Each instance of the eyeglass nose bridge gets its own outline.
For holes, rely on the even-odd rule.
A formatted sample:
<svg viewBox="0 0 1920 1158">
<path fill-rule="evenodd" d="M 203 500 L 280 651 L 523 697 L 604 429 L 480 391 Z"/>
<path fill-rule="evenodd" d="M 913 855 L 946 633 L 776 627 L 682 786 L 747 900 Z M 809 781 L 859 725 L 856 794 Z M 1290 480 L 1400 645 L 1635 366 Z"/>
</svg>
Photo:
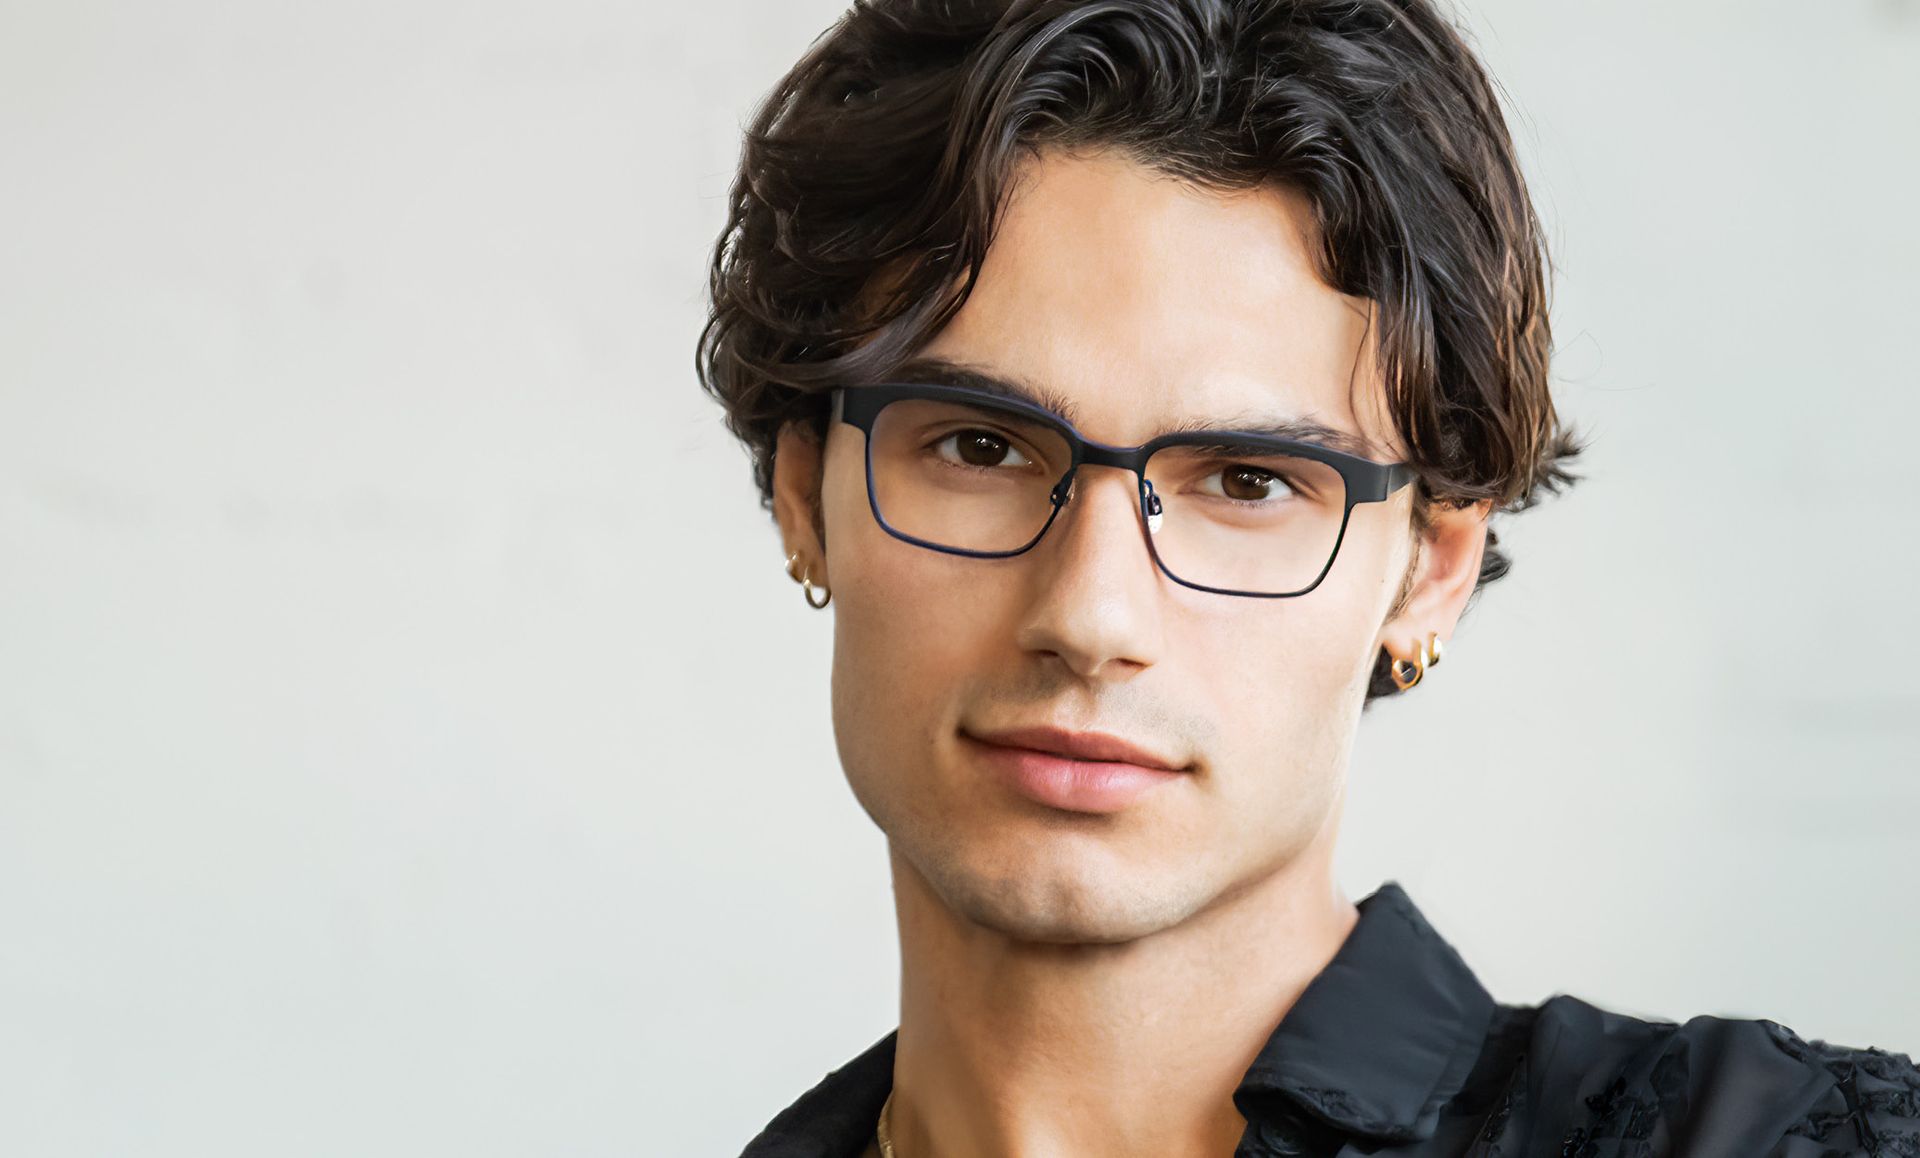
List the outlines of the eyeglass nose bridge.
<svg viewBox="0 0 1920 1158">
<path fill-rule="evenodd" d="M 1140 509 L 1150 535 L 1160 530 L 1163 514 L 1163 504 L 1145 470 L 1150 451 L 1144 448 L 1128 449 L 1087 441 L 1079 459 L 1070 465 L 1063 477 L 1052 489 L 1049 497 L 1054 509 L 1042 534 L 1049 529 L 1060 510 L 1072 499 L 1075 481 L 1080 467 L 1090 464 L 1128 471 L 1136 475 Z"/>
</svg>

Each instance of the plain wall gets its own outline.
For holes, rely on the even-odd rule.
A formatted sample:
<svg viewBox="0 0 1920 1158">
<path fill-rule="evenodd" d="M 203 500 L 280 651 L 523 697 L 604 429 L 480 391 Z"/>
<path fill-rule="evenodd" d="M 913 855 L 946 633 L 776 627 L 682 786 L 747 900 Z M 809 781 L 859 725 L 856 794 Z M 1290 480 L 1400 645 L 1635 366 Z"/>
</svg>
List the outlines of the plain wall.
<svg viewBox="0 0 1920 1158">
<path fill-rule="evenodd" d="M 744 123 L 762 94 L 842 9 L 837 0 L 712 0 L 703 4 L 390 0 L 281 5 L 0 2 L 0 1154 L 19 1155 L 733 1155 L 781 1106 L 896 1024 L 898 968 L 883 842 L 844 786 L 828 724 L 829 616 L 805 607 L 737 447 L 692 375 L 707 269 Z M 1920 931 L 1911 888 L 1920 838 L 1920 679 L 1914 452 L 1920 6 L 1909 0 L 1617 0 L 1608 5 L 1478 0 L 1464 16 L 1499 79 L 1555 253 L 1559 400 L 1594 442 L 1575 492 L 1501 526 L 1518 564 L 1467 616 L 1442 669 L 1415 695 L 1368 712 L 1353 767 L 1341 873 L 1354 897 L 1399 879 L 1503 1001 L 1568 993 L 1643 1016 L 1762 1015 L 1840 1043 L 1920 1051 Z"/>
</svg>

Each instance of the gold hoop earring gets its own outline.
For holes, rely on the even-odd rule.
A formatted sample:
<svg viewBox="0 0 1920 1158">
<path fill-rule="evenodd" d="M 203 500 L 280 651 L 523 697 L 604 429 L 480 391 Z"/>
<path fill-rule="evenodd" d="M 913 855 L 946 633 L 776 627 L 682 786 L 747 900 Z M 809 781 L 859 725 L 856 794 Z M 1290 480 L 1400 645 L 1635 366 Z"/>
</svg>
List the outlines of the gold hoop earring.
<svg viewBox="0 0 1920 1158">
<path fill-rule="evenodd" d="M 821 609 L 827 606 L 831 599 L 830 587 L 813 585 L 810 580 L 810 563 L 799 575 L 795 575 L 795 564 L 801 556 L 797 552 L 788 556 L 786 564 L 786 572 L 789 577 L 803 586 L 805 598 L 810 607 Z M 821 598 L 815 599 L 815 591 L 823 593 Z"/>
<path fill-rule="evenodd" d="M 1437 633 L 1430 633 L 1429 637 L 1428 646 L 1430 652 L 1429 667 L 1436 667 L 1441 663 L 1442 649 L 1442 642 Z"/>
<path fill-rule="evenodd" d="M 1424 677 L 1426 670 L 1434 661 L 1426 641 L 1422 641 L 1416 653 L 1416 660 L 1412 662 L 1395 659 L 1390 666 L 1390 673 L 1397 688 L 1403 692 L 1417 685 Z M 1437 641 L 1437 635 L 1433 637 Z"/>
</svg>

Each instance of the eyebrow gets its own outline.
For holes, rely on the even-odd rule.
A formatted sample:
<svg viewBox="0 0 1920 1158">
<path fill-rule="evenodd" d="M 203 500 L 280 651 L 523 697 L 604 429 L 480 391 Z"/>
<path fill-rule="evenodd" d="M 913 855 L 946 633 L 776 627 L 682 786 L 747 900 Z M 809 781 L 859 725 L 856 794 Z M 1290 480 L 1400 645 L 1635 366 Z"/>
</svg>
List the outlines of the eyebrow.
<svg viewBox="0 0 1920 1158">
<path fill-rule="evenodd" d="M 926 384 L 953 384 L 1020 401 L 1044 409 L 1078 430 L 1081 411 L 1074 401 L 1059 392 L 1008 374 L 992 372 L 941 357 L 923 356 L 908 361 L 889 375 L 890 380 Z M 1277 417 L 1250 412 L 1224 418 L 1186 419 L 1152 435 L 1201 433 L 1248 434 L 1312 443 L 1372 460 L 1378 452 L 1364 437 L 1304 416 Z"/>
</svg>

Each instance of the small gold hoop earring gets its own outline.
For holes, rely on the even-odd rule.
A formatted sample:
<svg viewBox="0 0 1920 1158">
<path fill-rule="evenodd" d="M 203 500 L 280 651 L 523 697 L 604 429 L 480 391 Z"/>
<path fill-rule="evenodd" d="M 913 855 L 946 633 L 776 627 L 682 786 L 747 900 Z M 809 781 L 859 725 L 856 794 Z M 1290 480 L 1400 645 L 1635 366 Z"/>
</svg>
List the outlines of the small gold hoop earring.
<svg viewBox="0 0 1920 1158">
<path fill-rule="evenodd" d="M 796 552 L 788 556 L 786 563 L 786 572 L 789 577 L 803 586 L 803 592 L 808 604 L 815 609 L 825 608 L 831 599 L 830 587 L 813 585 L 810 580 L 810 565 L 803 569 L 801 574 L 795 575 L 795 565 L 801 556 Z M 816 600 L 815 591 L 822 592 L 821 597 Z"/>
<path fill-rule="evenodd" d="M 1414 661 L 1410 662 L 1395 659 L 1390 666 L 1390 673 L 1397 688 L 1402 691 L 1410 689 L 1422 680 L 1428 668 L 1438 666 L 1441 660 L 1442 643 L 1437 633 L 1429 633 L 1427 639 L 1420 644 Z"/>
<path fill-rule="evenodd" d="M 1423 641 L 1419 647 L 1414 662 L 1395 659 L 1390 666 L 1390 673 L 1397 688 L 1403 692 L 1409 690 L 1421 681 L 1431 661 L 1426 643 Z"/>
</svg>

